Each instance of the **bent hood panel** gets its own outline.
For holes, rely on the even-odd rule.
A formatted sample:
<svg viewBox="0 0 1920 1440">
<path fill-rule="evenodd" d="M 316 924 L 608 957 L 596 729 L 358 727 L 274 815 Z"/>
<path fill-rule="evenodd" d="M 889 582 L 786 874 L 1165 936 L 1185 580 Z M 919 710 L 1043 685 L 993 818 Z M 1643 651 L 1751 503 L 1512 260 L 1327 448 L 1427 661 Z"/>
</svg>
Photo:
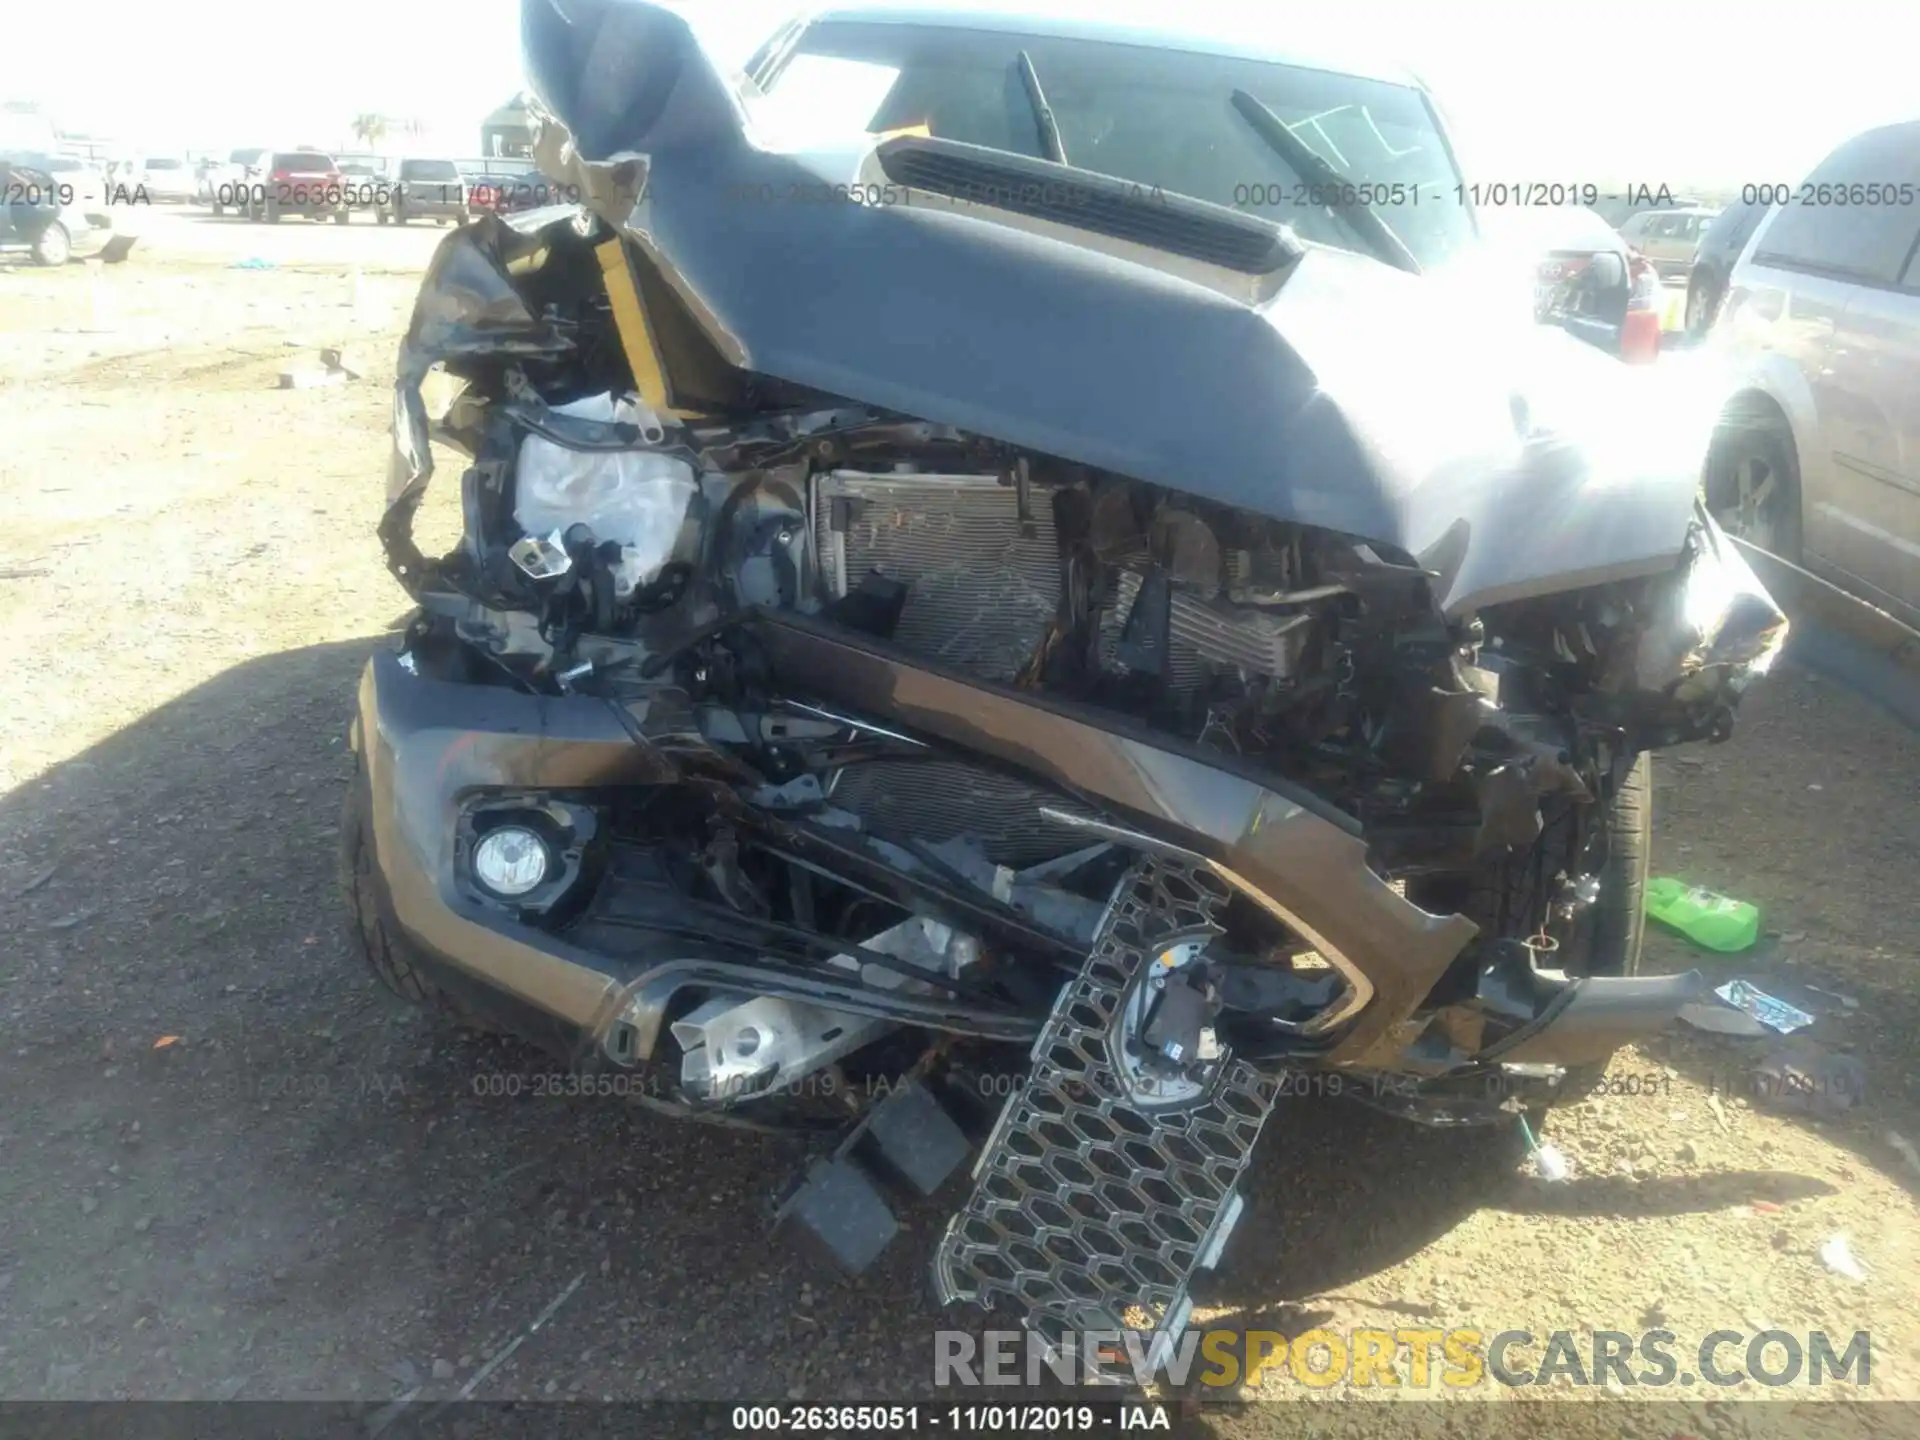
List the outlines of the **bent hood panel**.
<svg viewBox="0 0 1920 1440">
<path fill-rule="evenodd" d="M 591 162 L 644 151 L 650 163 L 640 203 L 615 218 L 679 290 L 733 363 L 754 371 L 1285 519 L 1349 533 L 1404 550 L 1438 572 L 1449 611 L 1669 567 L 1687 534 L 1698 455 L 1625 452 L 1618 440 L 1636 425 L 1620 365 L 1550 329 L 1495 329 L 1489 310 L 1438 278 L 1407 276 L 1363 256 L 1312 248 L 1265 304 L 1250 304 L 1149 266 L 968 214 L 943 202 L 867 206 L 813 199 L 826 165 L 757 145 L 725 85 L 677 20 L 634 0 L 569 0 L 570 22 L 547 0 L 526 0 L 529 73 L 579 147 L 582 189 L 596 194 Z M 670 89 L 650 82 L 645 120 L 620 123 L 582 98 L 589 89 L 566 57 L 593 53 L 554 29 L 601 33 L 624 14 L 643 15 L 654 44 L 678 46 Z M 1580 395 L 1582 425 L 1530 437 L 1516 416 L 1568 416 L 1567 395 Z"/>
</svg>

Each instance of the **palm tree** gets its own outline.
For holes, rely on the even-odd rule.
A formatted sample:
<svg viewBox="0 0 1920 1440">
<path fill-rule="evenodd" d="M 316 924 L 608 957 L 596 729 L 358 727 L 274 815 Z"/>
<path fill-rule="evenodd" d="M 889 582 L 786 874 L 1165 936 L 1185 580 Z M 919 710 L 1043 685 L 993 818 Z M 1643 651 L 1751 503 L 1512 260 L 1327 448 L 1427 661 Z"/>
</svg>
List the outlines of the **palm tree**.
<svg viewBox="0 0 1920 1440">
<path fill-rule="evenodd" d="M 377 149 L 385 137 L 388 128 L 386 119 L 380 115 L 372 113 L 363 113 L 356 116 L 350 125 L 353 135 L 370 149 Z"/>
</svg>

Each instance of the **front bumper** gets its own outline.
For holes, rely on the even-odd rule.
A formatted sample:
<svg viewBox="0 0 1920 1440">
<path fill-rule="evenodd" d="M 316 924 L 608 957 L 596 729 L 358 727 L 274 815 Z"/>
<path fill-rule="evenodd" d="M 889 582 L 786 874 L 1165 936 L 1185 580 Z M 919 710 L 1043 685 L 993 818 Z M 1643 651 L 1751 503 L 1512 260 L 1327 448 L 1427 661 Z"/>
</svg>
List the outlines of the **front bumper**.
<svg viewBox="0 0 1920 1440">
<path fill-rule="evenodd" d="M 513 793 L 583 797 L 677 779 L 671 763 L 630 736 L 604 699 L 531 695 L 420 676 L 383 651 L 364 672 L 354 739 L 364 758 L 377 893 L 386 920 L 417 948 L 445 986 L 524 1034 L 574 1061 L 598 1054 L 626 1064 L 649 1059 L 669 1001 L 682 985 L 772 990 L 842 1008 L 1005 1041 L 1030 1041 L 1034 1025 L 939 998 L 915 1002 L 821 979 L 817 969 L 783 965 L 726 936 L 697 941 L 636 927 L 631 945 L 608 949 L 605 928 L 587 923 L 549 932 L 475 896 L 461 878 L 460 815 L 477 798 Z M 1103 718 L 946 675 L 826 627 L 766 616 L 759 626 L 782 671 L 792 666 L 797 689 L 858 707 L 1026 771 L 1054 788 L 1093 801 L 1112 820 L 1097 822 L 1102 833 L 1143 849 L 1203 865 L 1302 933 L 1350 979 L 1353 1004 L 1313 1045 L 1332 1064 L 1380 1064 L 1400 1047 L 1395 1027 L 1414 1011 L 1476 930 L 1464 917 L 1430 915 L 1398 894 L 1368 867 L 1365 841 L 1343 817 L 1305 796 L 1290 797 L 1156 737 L 1113 729 Z"/>
</svg>

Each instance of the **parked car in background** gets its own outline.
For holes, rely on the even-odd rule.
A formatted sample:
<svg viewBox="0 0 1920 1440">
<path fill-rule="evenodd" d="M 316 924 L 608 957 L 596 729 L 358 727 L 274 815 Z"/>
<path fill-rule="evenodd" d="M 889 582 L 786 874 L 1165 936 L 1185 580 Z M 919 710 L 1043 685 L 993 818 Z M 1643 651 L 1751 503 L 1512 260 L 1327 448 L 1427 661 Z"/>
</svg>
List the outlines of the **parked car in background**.
<svg viewBox="0 0 1920 1440">
<path fill-rule="evenodd" d="M 264 166 L 272 152 L 264 147 L 243 147 L 230 151 L 224 164 L 213 166 L 203 175 L 199 191 L 205 203 L 209 204 L 214 215 L 223 215 L 228 208 L 245 213 L 250 209 L 251 186 L 264 182 Z"/>
<path fill-rule="evenodd" d="M 52 266 L 64 265 L 71 257 L 101 249 L 113 239 L 113 217 L 104 199 L 104 177 L 75 159 L 31 151 L 0 151 L 0 250 L 26 250 L 38 264 Z"/>
<path fill-rule="evenodd" d="M 1668 276 L 1683 277 L 1688 274 L 1701 236 L 1718 212 L 1705 206 L 1679 209 L 1647 211 L 1630 216 L 1620 228 L 1620 233 L 1630 246 L 1650 260 L 1663 278 Z"/>
<path fill-rule="evenodd" d="M 1684 327 L 1687 335 L 1696 340 L 1704 336 L 1712 326 L 1725 295 L 1734 265 L 1769 207 L 1756 200 L 1752 202 L 1739 201 L 1727 206 L 1702 233 L 1689 275 Z"/>
<path fill-rule="evenodd" d="M 345 202 L 350 210 L 371 212 L 377 209 L 385 192 L 392 184 L 391 175 L 392 163 L 389 158 L 372 154 L 343 154 L 335 156 L 345 192 Z"/>
<path fill-rule="evenodd" d="M 330 219 L 342 225 L 349 221 L 342 174 L 331 155 L 315 150 L 273 151 L 264 162 L 264 178 L 249 183 L 247 202 L 249 219 L 276 223 L 286 214 L 300 215 L 312 220 Z"/>
<path fill-rule="evenodd" d="M 390 191 L 384 196 L 375 213 L 379 223 L 404 224 L 415 218 L 426 218 L 444 224 L 451 220 L 464 223 L 470 216 L 466 182 L 452 159 L 410 158 L 399 162 Z"/>
<path fill-rule="evenodd" d="M 1592 209 L 1577 207 L 1564 209 L 1511 209 L 1500 218 L 1510 228 L 1506 244 L 1519 244 L 1532 267 L 1534 315 L 1537 322 L 1555 326 L 1631 364 L 1653 361 L 1660 352 L 1659 280 L 1650 262 L 1636 255 L 1617 231 Z"/>
<path fill-rule="evenodd" d="M 195 180 L 191 169 L 184 160 L 173 156 L 151 156 L 140 162 L 134 173 L 134 183 L 144 190 L 149 201 L 165 203 L 187 203 L 195 199 Z"/>
<path fill-rule="evenodd" d="M 1729 365 L 1736 388 L 1716 433 L 1704 476 L 1707 501 L 1724 528 L 1867 599 L 1911 626 L 1920 626 L 1920 133 L 1919 121 L 1876 128 L 1843 143 L 1773 207 L 1737 264 L 1709 344 Z"/>
<path fill-rule="evenodd" d="M 557 185 L 540 172 L 532 161 L 506 157 L 488 157 L 456 162 L 467 183 L 469 211 L 474 214 L 489 213 L 501 214 L 521 212 L 557 203 L 567 203 L 577 199 L 577 193 L 567 187 Z"/>
</svg>

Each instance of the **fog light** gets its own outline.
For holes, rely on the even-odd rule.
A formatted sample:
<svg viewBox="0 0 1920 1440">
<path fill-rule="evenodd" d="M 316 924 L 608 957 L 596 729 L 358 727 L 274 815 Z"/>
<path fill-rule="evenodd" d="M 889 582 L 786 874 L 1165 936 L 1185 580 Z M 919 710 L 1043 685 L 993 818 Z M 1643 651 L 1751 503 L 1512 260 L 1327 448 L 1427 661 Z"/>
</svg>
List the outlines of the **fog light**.
<svg viewBox="0 0 1920 1440">
<path fill-rule="evenodd" d="M 475 874 L 481 883 L 496 894 L 509 897 L 524 895 L 539 886 L 546 877 L 549 867 L 549 856 L 546 844 L 536 832 L 517 826 L 504 826 L 488 833 L 475 848 L 473 862 Z"/>
</svg>

